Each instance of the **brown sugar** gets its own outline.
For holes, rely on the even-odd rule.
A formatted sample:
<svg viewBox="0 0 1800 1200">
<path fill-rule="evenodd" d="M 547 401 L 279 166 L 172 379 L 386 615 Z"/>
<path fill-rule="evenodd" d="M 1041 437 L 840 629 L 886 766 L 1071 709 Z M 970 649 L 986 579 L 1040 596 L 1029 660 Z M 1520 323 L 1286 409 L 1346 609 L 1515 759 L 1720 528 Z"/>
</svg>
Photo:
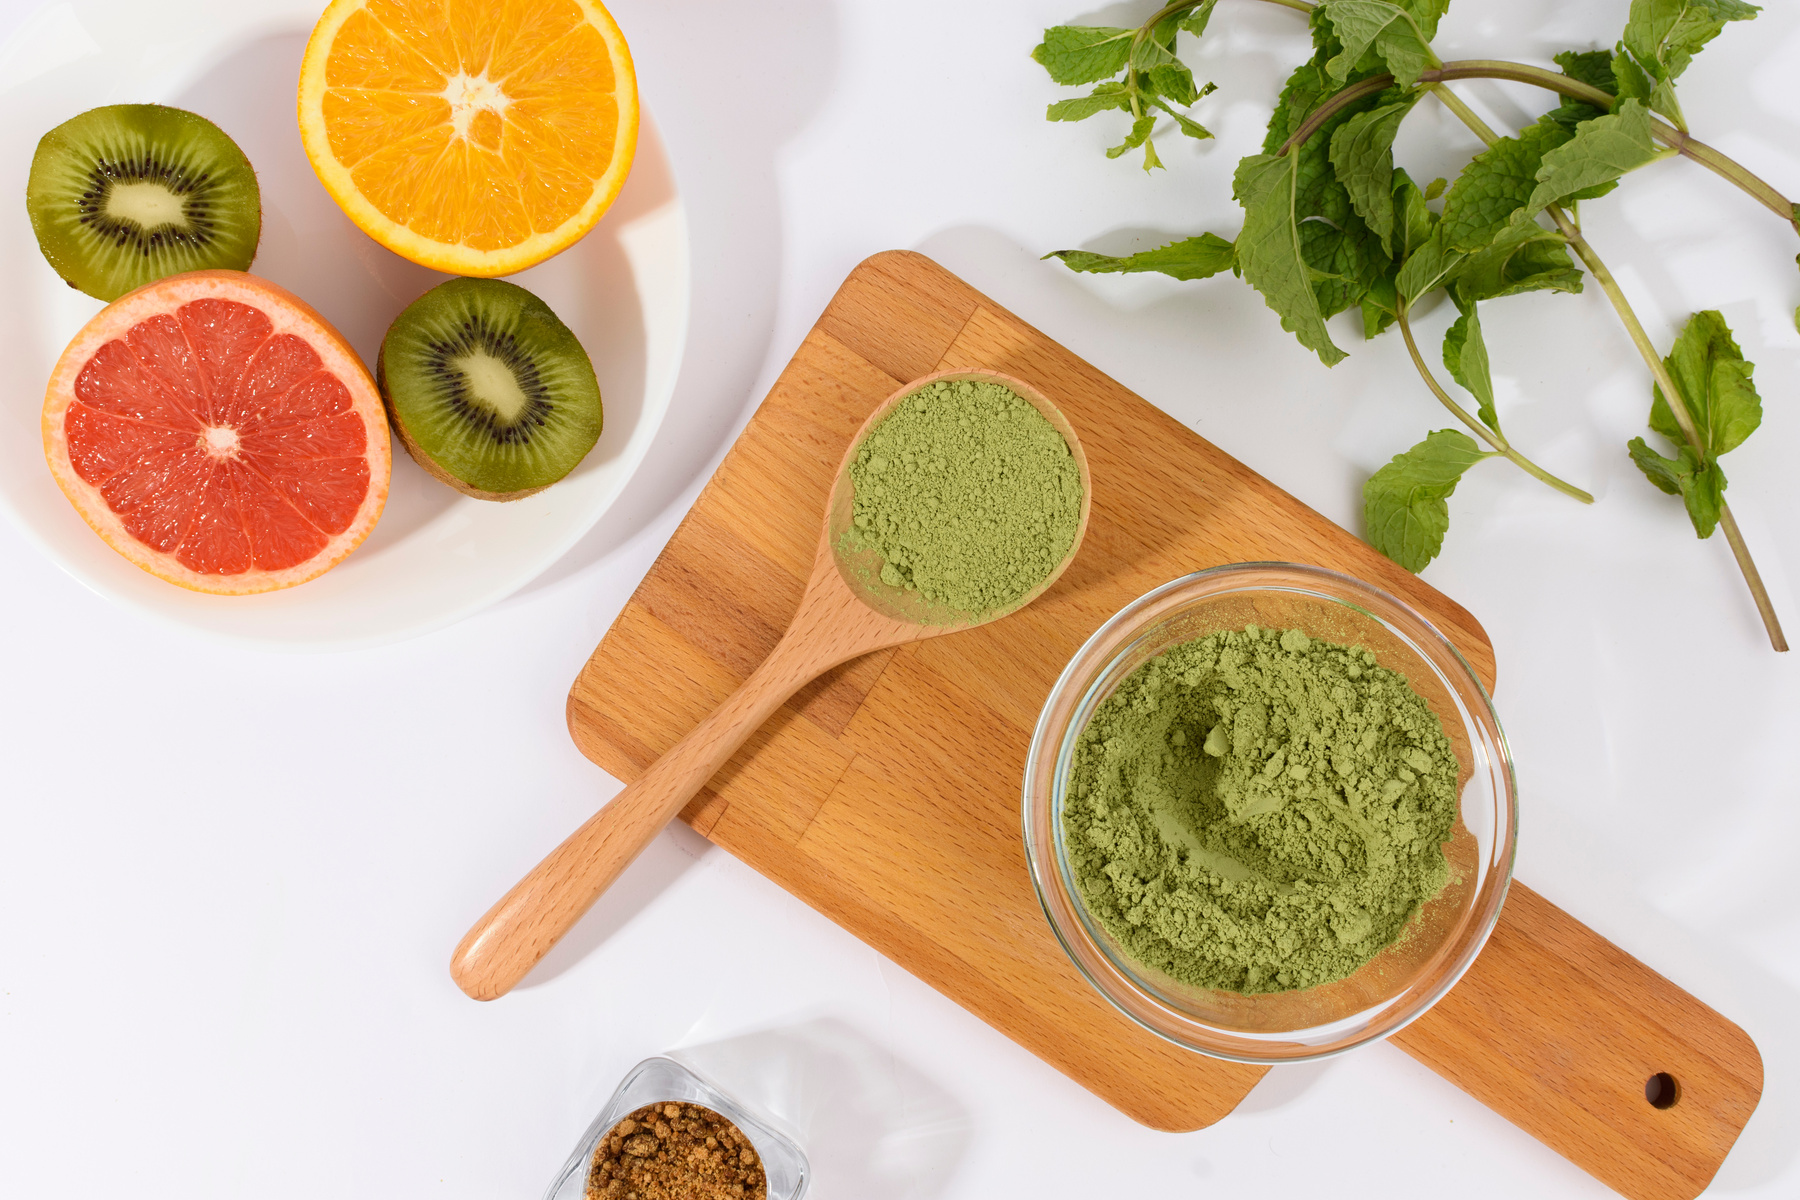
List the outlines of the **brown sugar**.
<svg viewBox="0 0 1800 1200">
<path fill-rule="evenodd" d="M 732 1122 L 705 1106 L 667 1101 L 639 1108 L 617 1123 L 598 1144 L 588 1178 L 586 1200 L 767 1200 L 767 1183 L 762 1163 L 747 1137 Z"/>
</svg>

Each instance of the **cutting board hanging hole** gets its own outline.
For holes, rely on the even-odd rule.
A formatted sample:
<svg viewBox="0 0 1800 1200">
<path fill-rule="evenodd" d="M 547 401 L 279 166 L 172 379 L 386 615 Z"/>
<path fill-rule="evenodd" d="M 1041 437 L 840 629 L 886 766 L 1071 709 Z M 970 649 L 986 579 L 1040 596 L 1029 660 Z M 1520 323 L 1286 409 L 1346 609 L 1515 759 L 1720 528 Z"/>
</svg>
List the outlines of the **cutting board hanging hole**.
<svg viewBox="0 0 1800 1200">
<path fill-rule="evenodd" d="M 1667 1072 L 1658 1072 L 1648 1078 L 1645 1085 L 1645 1097 L 1649 1104 L 1656 1109 L 1665 1110 L 1675 1106 L 1680 1096 L 1680 1088 L 1675 1078 Z"/>
</svg>

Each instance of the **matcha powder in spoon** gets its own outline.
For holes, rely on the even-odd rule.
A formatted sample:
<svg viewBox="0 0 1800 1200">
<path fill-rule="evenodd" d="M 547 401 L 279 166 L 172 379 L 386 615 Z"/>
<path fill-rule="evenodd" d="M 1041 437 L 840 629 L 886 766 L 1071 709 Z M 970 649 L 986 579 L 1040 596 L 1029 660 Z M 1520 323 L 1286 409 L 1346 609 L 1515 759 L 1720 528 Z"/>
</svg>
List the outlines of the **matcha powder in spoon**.
<svg viewBox="0 0 1800 1200">
<path fill-rule="evenodd" d="M 849 549 L 877 552 L 883 561 L 879 577 L 890 586 L 918 592 L 928 604 L 974 619 L 1016 604 L 1053 573 L 1071 549 L 1080 526 L 1083 497 L 1079 468 L 1063 436 L 1034 406 L 1000 383 L 968 380 L 935 382 L 903 398 L 865 438 L 849 467 L 855 506 L 843 540 Z"/>
<path fill-rule="evenodd" d="M 1400 674 L 1379 666 L 1367 650 L 1249 625 L 1175 646 L 1138 667 L 1097 709 L 1077 740 L 1064 822 L 1068 854 L 1079 891 L 1088 909 L 1133 958 L 1189 985 L 1249 994 L 1312 987 L 1347 977 L 1402 935 L 1411 917 L 1450 881 L 1445 852 L 1457 815 L 1458 760 L 1437 716 Z"/>
</svg>

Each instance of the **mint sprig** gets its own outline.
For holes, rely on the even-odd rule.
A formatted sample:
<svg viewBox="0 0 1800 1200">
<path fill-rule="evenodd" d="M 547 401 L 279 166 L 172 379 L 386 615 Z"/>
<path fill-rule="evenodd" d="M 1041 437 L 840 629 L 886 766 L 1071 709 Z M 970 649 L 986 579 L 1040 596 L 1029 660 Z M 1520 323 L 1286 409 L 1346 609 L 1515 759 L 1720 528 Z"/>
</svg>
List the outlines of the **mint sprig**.
<svg viewBox="0 0 1800 1200">
<path fill-rule="evenodd" d="M 1736 0 L 1635 0 L 1613 62 L 1618 97 L 1638 99 L 1685 131 L 1687 127 L 1674 93 L 1674 81 L 1685 71 L 1695 55 L 1730 22 L 1752 19 L 1761 8 Z"/>
<path fill-rule="evenodd" d="M 1170 5 L 1141 27 L 1060 26 L 1046 29 L 1041 43 L 1032 52 L 1033 59 L 1043 65 L 1054 81 L 1066 85 L 1099 84 L 1092 93 L 1049 105 L 1046 117 L 1053 121 L 1081 121 L 1108 111 L 1125 111 L 1132 119 L 1123 141 L 1105 153 L 1115 159 L 1140 146 L 1144 149 L 1143 166 L 1146 172 L 1161 167 L 1152 134 L 1161 114 L 1172 118 L 1178 131 L 1192 139 L 1211 139 L 1211 132 L 1182 111 L 1215 89 L 1211 83 L 1201 86 L 1176 53 L 1176 39 L 1182 31 L 1198 36 L 1204 31 L 1217 0 L 1198 0 L 1191 4 Z"/>
<path fill-rule="evenodd" d="M 1762 406 L 1752 381 L 1753 365 L 1744 359 L 1721 313 L 1711 310 L 1695 313 L 1664 363 L 1698 435 L 1690 441 L 1661 386 L 1654 386 L 1649 426 L 1677 446 L 1673 459 L 1657 453 L 1641 437 L 1630 440 L 1629 455 L 1653 484 L 1665 492 L 1680 495 L 1698 537 L 1710 538 L 1723 515 L 1723 494 L 1728 482 L 1717 458 L 1740 446 L 1761 423 Z"/>
<path fill-rule="evenodd" d="M 1512 446 L 1503 432 L 1479 305 L 1529 292 L 1581 292 L 1588 275 L 1601 286 L 1656 380 L 1650 428 L 1672 442 L 1671 457 L 1634 438 L 1628 452 L 1654 486 L 1682 497 L 1699 536 L 1723 527 L 1776 648 L 1786 649 L 1772 606 L 1724 499 L 1726 480 L 1717 460 L 1756 429 L 1761 411 L 1749 370 L 1718 313 L 1696 314 L 1665 361 L 1657 355 L 1625 295 L 1576 222 L 1577 205 L 1609 195 L 1629 173 L 1678 154 L 1728 179 L 1800 232 L 1800 206 L 1688 132 L 1674 85 L 1699 51 L 1728 25 L 1760 11 L 1741 0 L 1634 0 L 1615 50 L 1563 51 L 1554 70 L 1496 60 L 1441 61 L 1430 44 L 1450 0 L 1270 0 L 1307 14 L 1314 52 L 1285 81 L 1259 153 L 1240 160 L 1232 180 L 1245 219 L 1235 241 L 1210 233 L 1118 258 L 1074 249 L 1053 252 L 1072 270 L 1103 273 L 1158 272 L 1189 281 L 1232 271 L 1257 290 L 1285 328 L 1329 367 L 1345 357 L 1326 323 L 1337 313 L 1359 309 L 1365 338 L 1399 327 L 1421 380 L 1470 432 L 1439 430 L 1380 469 L 1364 489 L 1369 540 L 1410 569 L 1419 570 L 1437 554 L 1448 526 L 1448 501 L 1463 472 L 1484 458 L 1503 457 L 1555 489 L 1590 503 L 1593 497 L 1543 470 Z M 1082 120 L 1115 111 L 1128 114 L 1124 138 L 1109 158 L 1142 147 L 1146 171 L 1161 165 L 1153 135 L 1165 116 L 1191 138 L 1212 136 L 1188 111 L 1209 94 L 1179 57 L 1178 35 L 1206 32 L 1216 0 L 1166 4 L 1136 28 L 1065 26 L 1048 29 L 1033 55 L 1060 84 L 1096 86 L 1085 95 L 1050 105 L 1050 120 Z M 1428 94 L 1443 103 L 1486 143 L 1454 180 L 1421 190 L 1394 161 L 1393 147 L 1404 120 Z M 1492 131 L 1444 85 L 1472 77 L 1533 83 L 1556 94 L 1557 106 L 1511 136 Z M 1439 382 L 1413 337 L 1410 310 L 1442 291 L 1459 309 L 1441 348 L 1449 384 Z M 1451 388 L 1473 397 L 1472 412 Z"/>
</svg>

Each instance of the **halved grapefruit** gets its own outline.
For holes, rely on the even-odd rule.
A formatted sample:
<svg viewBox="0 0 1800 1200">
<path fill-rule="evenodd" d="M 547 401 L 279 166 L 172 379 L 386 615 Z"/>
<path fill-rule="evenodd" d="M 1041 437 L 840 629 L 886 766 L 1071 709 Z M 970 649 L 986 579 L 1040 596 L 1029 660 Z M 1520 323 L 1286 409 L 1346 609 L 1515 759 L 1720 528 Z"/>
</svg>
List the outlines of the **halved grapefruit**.
<svg viewBox="0 0 1800 1200">
<path fill-rule="evenodd" d="M 317 577 L 347 556 L 371 530 L 387 497 L 391 463 L 387 423 L 375 383 L 353 349 L 316 311 L 283 289 L 242 271 L 204 270 L 168 277 L 122 296 L 94 317 L 69 344 L 52 374 L 41 421 L 46 455 L 57 482 L 80 514 L 108 544 L 139 567 L 174 584 L 208 593 L 247 594 L 289 587 Z"/>
</svg>

